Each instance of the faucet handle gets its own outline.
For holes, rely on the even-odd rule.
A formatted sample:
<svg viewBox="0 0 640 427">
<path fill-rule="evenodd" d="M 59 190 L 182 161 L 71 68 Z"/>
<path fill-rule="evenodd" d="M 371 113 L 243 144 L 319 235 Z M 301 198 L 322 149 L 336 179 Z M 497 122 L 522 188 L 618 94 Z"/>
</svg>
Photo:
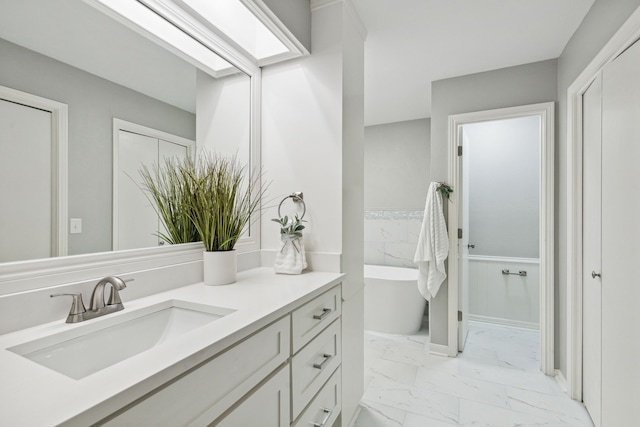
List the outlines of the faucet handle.
<svg viewBox="0 0 640 427">
<path fill-rule="evenodd" d="M 86 309 L 84 305 L 81 293 L 59 293 L 57 294 L 51 294 L 50 297 L 67 296 L 72 296 L 73 300 L 69 315 L 76 315 L 81 314 L 86 312 Z"/>
</svg>

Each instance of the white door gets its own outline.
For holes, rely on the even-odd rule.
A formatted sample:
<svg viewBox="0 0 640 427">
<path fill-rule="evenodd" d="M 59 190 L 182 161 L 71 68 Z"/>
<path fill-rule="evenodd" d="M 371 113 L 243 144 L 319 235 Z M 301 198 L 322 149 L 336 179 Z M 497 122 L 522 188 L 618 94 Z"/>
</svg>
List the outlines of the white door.
<svg viewBox="0 0 640 427">
<path fill-rule="evenodd" d="M 2 213 L 0 219 L 0 262 L 6 262 L 49 257 L 56 253 L 53 249 L 52 228 L 52 118 L 49 112 L 0 99 L 0 196 Z"/>
<path fill-rule="evenodd" d="M 596 427 L 601 427 L 601 353 L 602 349 L 601 336 L 601 278 L 596 275 L 601 273 L 601 167 L 601 154 L 602 142 L 601 127 L 602 108 L 601 104 L 602 84 L 601 76 L 599 75 L 583 96 L 583 210 L 583 379 L 583 401 Z"/>
<path fill-rule="evenodd" d="M 158 217 L 153 207 L 140 186 L 141 179 L 139 172 L 140 167 L 144 164 L 151 169 L 152 165 L 158 164 L 158 139 L 135 133 L 119 130 L 118 180 L 118 189 L 117 193 L 118 201 L 117 246 L 113 249 L 130 249 L 151 247 L 159 245 L 159 238 L 155 235 L 158 231 Z"/>
<path fill-rule="evenodd" d="M 459 217 L 458 221 L 463 231 L 461 239 L 458 239 L 458 252 L 459 257 L 458 262 L 459 304 L 459 309 L 462 315 L 459 319 L 458 336 L 458 351 L 463 352 L 468 332 L 468 309 L 469 305 L 468 301 L 469 289 L 469 250 L 470 246 L 469 237 L 469 163 L 468 152 L 458 157 L 458 176 L 459 187 L 456 194 L 452 195 L 458 198 L 457 202 L 459 207 L 458 213 Z M 460 136 L 459 146 L 462 147 L 466 145 L 466 135 L 463 127 Z"/>
<path fill-rule="evenodd" d="M 158 161 L 160 165 L 164 164 L 165 159 L 173 157 L 183 159 L 188 155 L 188 148 L 183 145 L 167 141 L 160 139 L 158 142 Z M 158 221 L 158 228 L 159 232 L 166 235 L 167 231 L 162 221 Z M 163 245 L 166 243 L 162 238 L 158 238 L 158 244 Z"/>
<path fill-rule="evenodd" d="M 157 234 L 166 232 L 151 202 L 143 191 L 141 185 L 140 167 L 145 164 L 151 172 L 154 165 L 163 165 L 166 158 L 173 157 L 183 158 L 188 154 L 189 142 L 179 143 L 168 141 L 136 132 L 132 132 L 120 129 L 118 133 L 118 165 L 117 170 L 118 176 L 116 198 L 117 196 L 117 221 L 113 223 L 117 229 L 114 234 L 117 238 L 114 242 L 114 250 L 145 248 L 166 244 Z"/>
<path fill-rule="evenodd" d="M 608 427 L 637 425 L 640 418 L 640 280 L 637 269 L 640 258 L 640 67 L 640 43 L 636 43 L 603 69 L 602 102 L 602 326 L 602 425 Z"/>
</svg>

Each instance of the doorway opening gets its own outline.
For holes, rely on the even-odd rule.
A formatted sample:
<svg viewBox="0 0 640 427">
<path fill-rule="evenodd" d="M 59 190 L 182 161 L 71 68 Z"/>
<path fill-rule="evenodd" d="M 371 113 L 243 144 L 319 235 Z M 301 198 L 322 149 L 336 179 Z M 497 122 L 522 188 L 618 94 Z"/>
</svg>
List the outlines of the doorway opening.
<svg viewBox="0 0 640 427">
<path fill-rule="evenodd" d="M 553 103 L 533 105 L 449 116 L 449 182 L 455 190 L 448 211 L 450 243 L 449 267 L 448 355 L 453 356 L 464 349 L 469 319 L 474 320 L 532 329 L 539 325 L 539 367 L 546 375 L 554 374 L 553 353 L 553 219 Z"/>
</svg>

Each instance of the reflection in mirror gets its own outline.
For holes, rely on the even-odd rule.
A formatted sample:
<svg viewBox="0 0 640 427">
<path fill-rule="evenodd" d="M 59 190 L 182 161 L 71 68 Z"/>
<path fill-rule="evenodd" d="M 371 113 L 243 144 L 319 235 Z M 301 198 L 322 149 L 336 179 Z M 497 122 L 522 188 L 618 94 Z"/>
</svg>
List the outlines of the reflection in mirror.
<svg viewBox="0 0 640 427">
<path fill-rule="evenodd" d="M 112 251 L 113 237 L 118 231 L 113 228 L 114 195 L 118 190 L 113 186 L 115 119 L 194 142 L 198 147 L 236 154 L 244 164 L 250 164 L 250 77 L 230 66 L 218 71 L 203 71 L 108 17 L 80 0 L 22 0 L 4 3 L 0 21 L 0 85 L 68 105 L 68 163 L 63 166 L 68 168 L 68 203 L 66 211 L 71 224 L 68 235 L 60 236 L 68 245 L 67 255 Z M 39 169 L 37 155 L 43 152 L 32 147 L 30 156 L 17 155 L 10 161 L 19 168 L 30 170 Z M 14 193 L 33 194 L 34 186 L 14 177 Z M 15 136 L 4 137 L 0 134 L 0 147 L 26 142 Z M 31 254 L 21 255 L 20 259 L 40 258 L 48 254 L 35 251 Z M 30 220 L 9 224 L 16 229 L 30 227 Z M 0 187 L 3 203 L 23 203 L 9 200 L 5 188 Z M 3 238 L 0 245 L 9 248 L 15 244 Z M 10 219 L 0 212 L 0 220 L 5 223 Z M 32 239 L 48 237 L 39 231 Z M 16 261 L 3 255 L 1 262 Z M 45 208 L 28 208 L 31 213 Z M 41 202 L 46 197 L 34 197 Z M 49 164 L 55 170 L 58 164 Z"/>
</svg>

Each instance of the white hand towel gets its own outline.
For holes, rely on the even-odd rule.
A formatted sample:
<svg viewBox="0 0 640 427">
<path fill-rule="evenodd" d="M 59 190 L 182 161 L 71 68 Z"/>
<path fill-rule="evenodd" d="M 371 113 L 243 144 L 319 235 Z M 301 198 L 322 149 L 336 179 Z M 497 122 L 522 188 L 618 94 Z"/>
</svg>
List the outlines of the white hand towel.
<svg viewBox="0 0 640 427">
<path fill-rule="evenodd" d="M 447 276 L 444 263 L 448 255 L 449 242 L 443 210 L 442 195 L 437 190 L 440 183 L 432 182 L 429 188 L 425 208 L 423 222 L 414 259 L 419 269 L 418 288 L 421 294 L 428 300 L 436 295 L 441 285 Z"/>
</svg>

